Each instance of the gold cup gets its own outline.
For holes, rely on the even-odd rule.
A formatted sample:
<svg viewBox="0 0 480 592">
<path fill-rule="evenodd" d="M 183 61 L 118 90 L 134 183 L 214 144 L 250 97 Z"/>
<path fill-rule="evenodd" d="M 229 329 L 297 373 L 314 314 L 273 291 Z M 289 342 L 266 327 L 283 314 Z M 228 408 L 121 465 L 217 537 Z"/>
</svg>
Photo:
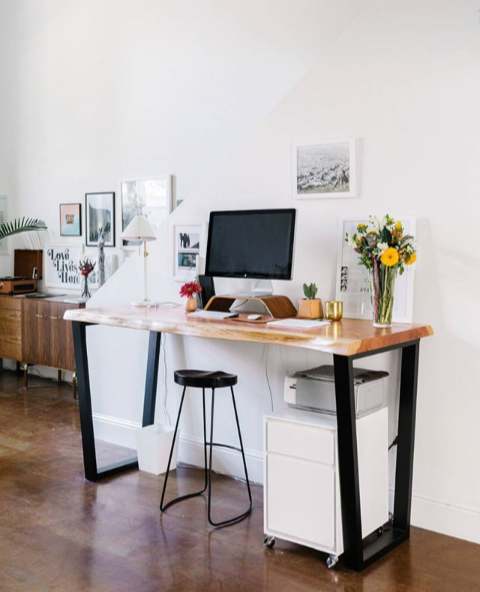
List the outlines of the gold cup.
<svg viewBox="0 0 480 592">
<path fill-rule="evenodd" d="M 343 313 L 343 301 L 326 301 L 325 304 L 325 318 L 334 321 L 338 321 L 342 319 Z"/>
</svg>

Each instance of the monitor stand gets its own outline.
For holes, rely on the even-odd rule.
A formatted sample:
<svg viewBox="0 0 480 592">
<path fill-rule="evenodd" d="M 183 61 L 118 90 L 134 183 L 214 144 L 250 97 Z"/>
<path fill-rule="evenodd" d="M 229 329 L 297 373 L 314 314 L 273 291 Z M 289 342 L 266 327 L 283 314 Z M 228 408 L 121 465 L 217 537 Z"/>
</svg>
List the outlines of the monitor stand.
<svg viewBox="0 0 480 592">
<path fill-rule="evenodd" d="M 253 279 L 251 285 L 251 289 L 249 292 L 235 293 L 230 296 L 235 296 L 240 299 L 243 298 L 257 298 L 265 296 L 271 296 L 273 293 L 273 284 L 271 280 L 257 279 Z"/>
</svg>

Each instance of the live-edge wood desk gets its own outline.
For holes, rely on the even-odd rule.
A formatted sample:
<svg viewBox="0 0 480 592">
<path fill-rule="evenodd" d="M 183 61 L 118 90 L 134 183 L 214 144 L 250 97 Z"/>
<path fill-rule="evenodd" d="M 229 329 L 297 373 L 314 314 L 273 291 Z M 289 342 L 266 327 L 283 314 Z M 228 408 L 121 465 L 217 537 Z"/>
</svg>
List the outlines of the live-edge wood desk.
<svg viewBox="0 0 480 592">
<path fill-rule="evenodd" d="M 135 459 L 101 470 L 97 468 L 86 341 L 86 328 L 91 325 L 100 325 L 144 330 L 150 332 L 142 426 L 151 425 L 154 421 L 161 333 L 168 333 L 186 336 L 297 347 L 333 354 L 338 430 L 338 445 L 344 548 L 344 562 L 347 567 L 360 571 L 409 538 L 411 506 L 419 347 L 420 339 L 434 334 L 429 325 L 394 324 L 390 329 L 374 329 L 371 322 L 345 319 L 331 325 L 313 329 L 284 329 L 263 324 L 243 323 L 227 320 L 188 319 L 183 309 L 167 307 L 145 309 L 115 308 L 72 310 L 66 312 L 65 319 L 73 321 L 73 327 L 85 472 L 86 479 L 95 481 L 123 470 L 138 466 Z M 401 349 L 399 420 L 393 527 L 373 542 L 367 543 L 362 538 L 353 374 L 353 362 L 357 359 L 397 349 Z"/>
</svg>

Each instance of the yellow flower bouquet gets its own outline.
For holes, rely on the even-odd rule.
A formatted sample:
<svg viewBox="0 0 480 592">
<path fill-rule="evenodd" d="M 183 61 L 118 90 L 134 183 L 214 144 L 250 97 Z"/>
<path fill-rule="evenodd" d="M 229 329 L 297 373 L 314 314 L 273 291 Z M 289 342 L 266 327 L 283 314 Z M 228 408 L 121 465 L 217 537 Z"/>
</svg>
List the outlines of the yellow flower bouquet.
<svg viewBox="0 0 480 592">
<path fill-rule="evenodd" d="M 391 327 L 395 281 L 397 274 L 404 274 L 405 266 L 413 264 L 417 259 L 414 237 L 405 233 L 401 221 L 396 221 L 387 214 L 383 219 L 371 216 L 368 224 L 358 224 L 356 233 L 351 234 L 347 233 L 345 239 L 359 256 L 359 263 L 368 269 L 370 277 L 374 327 Z"/>
</svg>

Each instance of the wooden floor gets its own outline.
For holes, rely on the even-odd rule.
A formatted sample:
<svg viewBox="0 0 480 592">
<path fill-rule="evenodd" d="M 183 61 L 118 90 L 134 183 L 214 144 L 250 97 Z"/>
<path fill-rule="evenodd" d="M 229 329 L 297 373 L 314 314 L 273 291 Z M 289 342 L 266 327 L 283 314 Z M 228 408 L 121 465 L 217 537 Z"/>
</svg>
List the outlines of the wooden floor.
<svg viewBox="0 0 480 592">
<path fill-rule="evenodd" d="M 215 531 L 207 524 L 205 500 L 197 498 L 172 507 L 162 516 L 158 506 L 163 478 L 135 471 L 97 484 L 84 481 L 77 403 L 72 400 L 70 387 L 34 378 L 27 394 L 22 388 L 22 379 L 7 371 L 0 378 L 0 592 L 59 592 L 95 591 L 128 592 L 207 591 L 230 592 L 284 591 L 389 592 L 403 591 L 480 592 L 480 546 L 414 528 L 410 540 L 360 575 L 339 567 L 328 571 L 324 564 L 326 555 L 280 540 L 272 551 L 263 548 L 262 487 L 253 487 L 254 507 L 252 515 L 240 524 Z M 215 484 L 218 518 L 241 508 L 245 498 L 243 483 L 218 476 Z M 199 472 L 181 469 L 183 488 L 196 486 Z"/>
</svg>

